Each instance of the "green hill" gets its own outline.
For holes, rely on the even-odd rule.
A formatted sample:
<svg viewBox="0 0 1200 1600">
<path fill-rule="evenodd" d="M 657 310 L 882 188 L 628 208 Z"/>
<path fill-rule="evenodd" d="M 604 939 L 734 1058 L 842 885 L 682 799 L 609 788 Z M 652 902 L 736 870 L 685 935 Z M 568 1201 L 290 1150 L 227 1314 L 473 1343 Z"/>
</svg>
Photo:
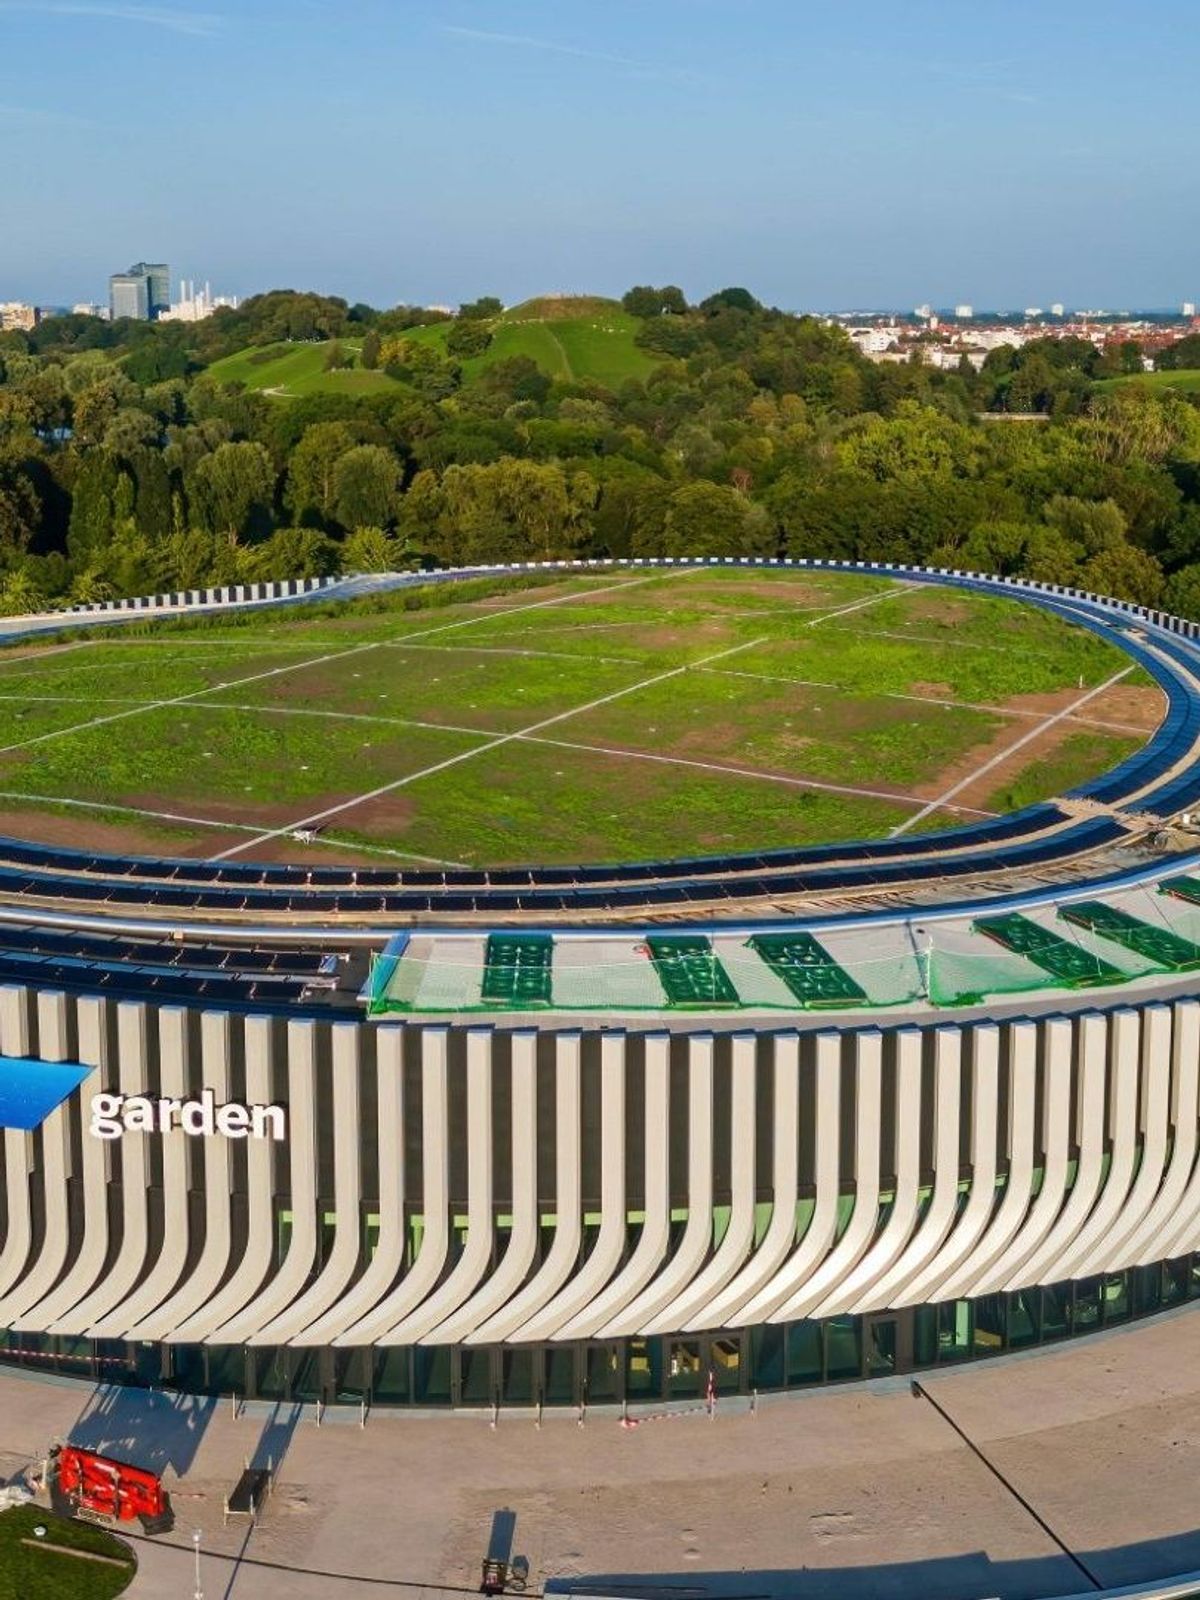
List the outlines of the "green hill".
<svg viewBox="0 0 1200 1600">
<path fill-rule="evenodd" d="M 552 377 L 596 382 L 615 388 L 630 379 L 643 380 L 658 363 L 657 358 L 639 349 L 634 340 L 640 323 L 622 310 L 618 302 L 597 297 L 540 297 L 509 309 L 491 324 L 492 343 L 483 355 L 463 362 L 464 383 L 469 383 L 495 362 L 520 355 L 533 360 Z M 208 372 L 220 382 L 239 382 L 251 389 L 285 399 L 318 392 L 368 394 L 398 387 L 384 372 L 367 372 L 357 366 L 341 371 L 325 371 L 328 343 L 256 346 L 213 363 Z M 443 351 L 452 323 L 441 322 L 411 330 L 403 336 Z M 342 340 L 342 348 L 357 362 L 360 341 Z"/>
<path fill-rule="evenodd" d="M 359 343 L 340 340 L 343 349 L 356 363 L 349 368 L 327 372 L 325 365 L 330 347 L 329 342 L 291 343 L 251 347 L 214 363 L 208 370 L 211 376 L 224 383 L 243 383 L 247 388 L 281 398 L 293 398 L 314 393 L 368 394 L 401 387 L 382 372 L 358 368 Z"/>
<path fill-rule="evenodd" d="M 1133 384 L 1142 384 L 1159 393 L 1173 389 L 1185 393 L 1194 393 L 1200 390 L 1200 369 L 1180 369 L 1138 374 L 1100 381 L 1096 386 L 1100 391 Z"/>
</svg>

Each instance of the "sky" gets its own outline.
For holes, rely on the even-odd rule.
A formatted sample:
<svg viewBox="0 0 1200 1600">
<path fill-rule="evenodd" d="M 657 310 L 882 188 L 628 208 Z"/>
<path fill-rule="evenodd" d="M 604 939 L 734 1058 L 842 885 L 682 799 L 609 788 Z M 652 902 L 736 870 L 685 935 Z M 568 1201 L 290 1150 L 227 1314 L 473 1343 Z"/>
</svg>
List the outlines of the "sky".
<svg viewBox="0 0 1200 1600">
<path fill-rule="evenodd" d="M 620 293 L 634 283 L 679 283 L 692 298 L 735 283 L 788 310 L 969 303 L 979 306 L 1167 306 L 1200 298 L 1200 178 L 1195 101 L 1200 40 L 1194 0 L 798 0 L 156 0 L 0 0 L 0 298 L 52 304 L 105 299 L 108 274 L 144 257 L 240 296 L 273 287 L 313 289 L 385 305 L 566 292 Z"/>
</svg>

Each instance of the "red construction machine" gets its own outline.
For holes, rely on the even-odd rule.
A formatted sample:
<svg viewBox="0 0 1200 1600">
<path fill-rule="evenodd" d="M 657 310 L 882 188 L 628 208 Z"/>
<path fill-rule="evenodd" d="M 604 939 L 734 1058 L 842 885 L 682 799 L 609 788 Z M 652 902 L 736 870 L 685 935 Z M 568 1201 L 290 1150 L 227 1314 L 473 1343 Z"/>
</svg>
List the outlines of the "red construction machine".
<svg viewBox="0 0 1200 1600">
<path fill-rule="evenodd" d="M 175 1517 L 159 1476 L 148 1470 L 76 1446 L 64 1445 L 56 1447 L 49 1456 L 47 1486 L 55 1508 L 81 1519 L 111 1525 L 139 1520 L 145 1532 L 152 1534 L 170 1531 Z"/>
</svg>

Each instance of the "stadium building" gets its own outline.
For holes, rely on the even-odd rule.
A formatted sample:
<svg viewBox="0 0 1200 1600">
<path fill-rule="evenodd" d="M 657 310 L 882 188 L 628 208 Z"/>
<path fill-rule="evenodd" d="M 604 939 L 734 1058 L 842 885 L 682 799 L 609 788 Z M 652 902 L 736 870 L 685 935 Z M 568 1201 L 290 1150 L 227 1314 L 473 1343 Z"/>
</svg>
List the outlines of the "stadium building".
<svg viewBox="0 0 1200 1600">
<path fill-rule="evenodd" d="M 1119 645 L 1166 693 L 1167 718 L 1137 755 L 1070 794 L 995 820 L 864 844 L 590 868 L 389 870 L 128 858 L 0 839 L 0 1360 L 32 1368 L 209 1393 L 399 1406 L 581 1406 L 799 1388 L 989 1357 L 1142 1317 L 1200 1294 L 1200 850 L 1188 812 L 1200 802 L 1200 648 L 1191 623 L 1051 586 L 873 566 L 856 570 L 1024 598 Z"/>
</svg>

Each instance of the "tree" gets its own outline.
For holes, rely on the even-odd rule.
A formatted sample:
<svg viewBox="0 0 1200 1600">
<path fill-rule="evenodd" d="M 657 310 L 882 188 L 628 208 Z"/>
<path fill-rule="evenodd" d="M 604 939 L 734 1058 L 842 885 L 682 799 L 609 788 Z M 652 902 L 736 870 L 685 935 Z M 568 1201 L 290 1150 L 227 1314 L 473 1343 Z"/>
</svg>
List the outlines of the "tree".
<svg viewBox="0 0 1200 1600">
<path fill-rule="evenodd" d="M 341 547 L 341 571 L 348 573 L 382 573 L 396 570 L 400 556 L 400 544 L 378 527 L 358 527 L 348 534 Z"/>
<path fill-rule="evenodd" d="M 382 338 L 376 329 L 371 328 L 364 338 L 360 354 L 360 364 L 363 369 L 369 371 L 376 371 L 380 364 L 380 356 L 382 345 Z"/>
<path fill-rule="evenodd" d="M 493 296 L 482 296 L 472 302 L 461 304 L 458 313 L 459 319 L 480 321 L 493 319 L 501 315 L 504 309 L 503 301 Z"/>
<path fill-rule="evenodd" d="M 427 535 L 437 559 L 449 564 L 559 558 L 574 555 L 591 537 L 591 518 L 598 492 L 595 480 L 580 472 L 568 478 L 559 466 L 507 459 L 492 465 L 452 466 L 437 480 L 432 473 L 419 473 L 405 499 L 401 530 L 420 538 Z"/>
<path fill-rule="evenodd" d="M 23 615 L 43 611 L 47 605 L 47 597 L 40 589 L 31 575 L 23 568 L 19 567 L 7 573 L 0 584 L 0 615 L 9 616 Z"/>
<path fill-rule="evenodd" d="M 763 311 L 760 303 L 745 287 L 730 287 L 718 291 L 701 302 L 699 309 L 708 316 L 713 316 L 724 310 L 736 310 L 752 314 Z"/>
<path fill-rule="evenodd" d="M 1189 619 L 1200 619 L 1200 563 L 1191 563 L 1179 569 L 1168 577 L 1164 587 L 1162 603 L 1168 612 Z"/>
<path fill-rule="evenodd" d="M 677 286 L 669 285 L 664 287 L 637 286 L 628 290 L 622 298 L 622 306 L 628 314 L 643 319 L 655 318 L 666 314 L 683 316 L 689 308 L 682 291 Z"/>
<path fill-rule="evenodd" d="M 38 529 L 41 517 L 41 505 L 36 490 L 25 472 L 15 471 L 6 472 L 0 467 L 0 555 L 8 559 L 28 549 Z"/>
<path fill-rule="evenodd" d="M 189 477 L 189 495 L 201 523 L 212 533 L 223 533 L 237 538 L 262 536 L 269 528 L 275 494 L 275 472 L 268 453 L 261 444 L 246 441 L 223 444 L 198 462 Z"/>
<path fill-rule="evenodd" d="M 323 364 L 324 370 L 328 372 L 344 370 L 350 368 L 353 364 L 353 359 L 346 347 L 340 341 L 334 340 L 328 345 Z"/>
<path fill-rule="evenodd" d="M 484 354 L 492 342 L 492 333 L 485 325 L 477 321 L 463 320 L 461 318 L 452 324 L 446 339 L 446 349 L 449 355 L 456 358 L 469 359 Z"/>
<path fill-rule="evenodd" d="M 1163 592 L 1163 577 L 1161 567 L 1153 557 L 1131 545 L 1126 544 L 1120 547 L 1110 547 L 1093 556 L 1082 568 L 1080 586 L 1095 593 L 1133 601 L 1146 606 L 1157 606 Z"/>
<path fill-rule="evenodd" d="M 238 569 L 244 580 L 253 582 L 330 576 L 339 570 L 339 546 L 318 530 L 303 528 L 285 528 L 278 530 L 261 543 L 239 552 Z"/>
<path fill-rule="evenodd" d="M 322 422 L 308 427 L 290 454 L 285 499 L 297 524 L 307 525 L 313 522 L 330 523 L 335 521 L 335 472 L 338 461 L 355 447 L 357 441 L 351 428 L 343 422 Z"/>
<path fill-rule="evenodd" d="M 362 445 L 349 450 L 337 460 L 333 470 L 333 507 L 335 520 L 345 529 L 389 525 L 395 517 L 400 487 L 400 475 L 398 463 L 390 451 L 378 445 Z"/>
<path fill-rule="evenodd" d="M 744 555 L 770 555 L 776 553 L 776 538 L 772 524 L 762 507 L 747 501 L 731 488 L 706 482 L 698 482 L 678 488 L 671 496 L 665 520 L 662 554 L 669 556 Z"/>
</svg>

